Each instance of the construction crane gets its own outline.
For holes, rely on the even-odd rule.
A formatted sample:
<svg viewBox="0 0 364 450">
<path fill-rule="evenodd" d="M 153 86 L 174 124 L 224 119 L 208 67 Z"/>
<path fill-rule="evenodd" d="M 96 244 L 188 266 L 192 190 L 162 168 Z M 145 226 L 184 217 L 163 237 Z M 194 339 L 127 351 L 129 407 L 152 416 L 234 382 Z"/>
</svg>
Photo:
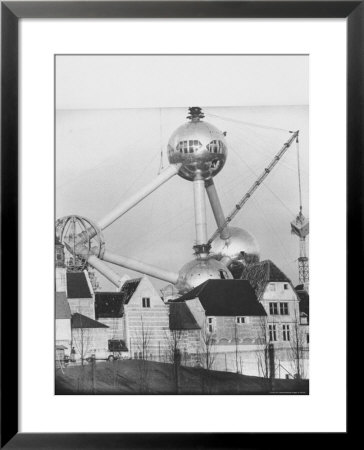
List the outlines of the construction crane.
<svg viewBox="0 0 364 450">
<path fill-rule="evenodd" d="M 294 141 L 298 139 L 299 131 L 291 131 L 292 135 L 289 140 L 283 144 L 282 148 L 279 151 L 274 157 L 273 159 L 243 197 L 236 205 L 229 215 L 227 216 L 225 220 L 217 229 L 210 238 L 207 243 L 209 245 L 218 237 L 232 220 L 238 213 L 246 203 L 252 195 L 262 183 L 266 178 L 279 161 L 290 147 Z"/>
<path fill-rule="evenodd" d="M 296 140 L 297 154 L 298 179 L 299 187 L 299 212 L 295 220 L 291 222 L 291 233 L 299 237 L 299 256 L 298 260 L 299 280 L 299 284 L 303 285 L 304 289 L 308 291 L 309 279 L 309 262 L 306 251 L 306 238 L 309 233 L 309 220 L 303 215 L 302 210 L 302 202 L 301 177 L 300 168 L 299 143 L 298 135 Z"/>
</svg>

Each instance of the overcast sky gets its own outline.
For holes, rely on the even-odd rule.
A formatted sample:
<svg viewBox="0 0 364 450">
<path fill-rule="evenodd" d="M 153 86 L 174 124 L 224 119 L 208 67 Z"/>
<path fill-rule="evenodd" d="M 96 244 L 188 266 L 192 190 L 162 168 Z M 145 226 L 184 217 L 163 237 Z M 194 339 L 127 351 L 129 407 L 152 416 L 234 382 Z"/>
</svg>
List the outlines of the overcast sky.
<svg viewBox="0 0 364 450">
<path fill-rule="evenodd" d="M 263 56 L 254 55 L 212 56 L 127 56 L 86 56 L 58 56 L 56 65 L 57 87 L 56 104 L 58 109 L 105 109 L 171 107 L 189 106 L 193 104 L 209 106 L 308 105 L 308 56 L 281 56 L 277 55 Z"/>
<path fill-rule="evenodd" d="M 308 57 L 225 57 L 75 57 L 57 57 L 56 170 L 56 217 L 76 213 L 97 221 L 120 201 L 157 176 L 163 152 L 163 167 L 168 165 L 164 151 L 170 135 L 185 119 L 188 106 L 198 105 L 203 107 L 208 121 L 227 133 L 229 151 L 226 166 L 214 179 L 226 214 L 239 200 L 290 135 L 286 130 L 301 129 L 300 153 L 301 157 L 304 211 L 308 216 Z M 192 247 L 195 239 L 192 184 L 177 175 L 105 231 L 106 246 L 110 251 L 178 272 L 183 264 L 192 259 Z M 271 258 L 296 284 L 297 280 L 298 239 L 290 234 L 290 222 L 298 211 L 297 153 L 293 146 L 236 218 L 232 225 L 243 227 L 255 235 L 260 245 L 262 259 Z M 215 229 L 212 213 L 208 210 L 208 235 Z M 117 273 L 137 276 L 132 272 L 112 266 Z M 100 277 L 103 288 L 111 288 L 110 284 Z M 154 286 L 160 287 L 165 284 L 153 279 Z M 250 126 L 243 121 L 264 126 Z"/>
</svg>

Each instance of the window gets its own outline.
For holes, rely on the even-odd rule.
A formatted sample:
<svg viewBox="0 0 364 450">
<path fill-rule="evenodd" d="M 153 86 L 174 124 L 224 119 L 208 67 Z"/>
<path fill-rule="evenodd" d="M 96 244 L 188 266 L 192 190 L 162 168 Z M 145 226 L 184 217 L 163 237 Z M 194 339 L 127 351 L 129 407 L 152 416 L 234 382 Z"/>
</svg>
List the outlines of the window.
<svg viewBox="0 0 364 450">
<path fill-rule="evenodd" d="M 242 324 L 246 323 L 245 321 L 245 317 L 239 316 L 237 317 L 236 318 L 236 323 L 238 324 Z"/>
<path fill-rule="evenodd" d="M 269 327 L 269 340 L 274 342 L 277 341 L 276 325 L 274 324 L 270 324 Z"/>
<path fill-rule="evenodd" d="M 275 291 L 276 289 L 275 283 L 270 283 L 269 287 L 271 291 Z"/>
<path fill-rule="evenodd" d="M 188 140 L 184 141 L 180 141 L 175 149 L 181 153 L 186 153 L 184 154 L 197 152 L 202 146 L 201 142 L 197 140 Z"/>
<path fill-rule="evenodd" d="M 309 334 L 306 335 L 307 344 L 309 344 Z"/>
<path fill-rule="evenodd" d="M 208 330 L 211 334 L 213 331 L 213 319 L 214 318 L 210 317 L 208 319 Z"/>
<path fill-rule="evenodd" d="M 286 282 L 284 285 L 284 290 L 288 290 L 288 285 Z"/>
<path fill-rule="evenodd" d="M 150 298 L 148 298 L 144 297 L 143 299 L 142 297 L 142 304 L 143 308 L 150 308 Z"/>
<path fill-rule="evenodd" d="M 280 314 L 282 315 L 286 315 L 290 314 L 288 312 L 288 303 L 284 302 L 286 303 L 280 303 Z"/>
<path fill-rule="evenodd" d="M 218 140 L 213 140 L 206 146 L 208 151 L 211 153 L 222 153 L 225 147 L 224 143 L 222 141 Z"/>
<path fill-rule="evenodd" d="M 290 341 L 290 326 L 287 324 L 283 324 L 282 329 L 283 327 L 283 341 Z"/>
<path fill-rule="evenodd" d="M 270 315 L 278 315 L 278 303 L 274 303 L 270 302 L 269 305 L 269 311 Z"/>
</svg>

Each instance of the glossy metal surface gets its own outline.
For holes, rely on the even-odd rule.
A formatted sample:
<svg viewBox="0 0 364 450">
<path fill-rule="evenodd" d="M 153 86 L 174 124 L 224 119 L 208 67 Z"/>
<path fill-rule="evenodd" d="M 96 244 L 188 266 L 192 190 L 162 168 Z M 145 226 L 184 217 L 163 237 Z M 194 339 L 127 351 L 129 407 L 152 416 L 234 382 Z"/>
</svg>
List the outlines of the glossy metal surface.
<svg viewBox="0 0 364 450">
<path fill-rule="evenodd" d="M 241 228 L 235 227 L 229 227 L 230 235 L 230 239 L 225 240 L 218 237 L 211 243 L 211 254 L 219 261 L 224 258 L 224 262 L 228 262 L 228 266 L 232 261 L 239 261 L 246 263 L 258 262 L 260 258 L 260 252 L 259 245 L 255 237 L 247 231 Z"/>
<path fill-rule="evenodd" d="M 206 244 L 207 240 L 207 229 L 206 212 L 205 193 L 204 180 L 200 179 L 193 180 L 194 196 L 194 204 L 195 218 L 196 240 L 196 244 L 201 245 Z"/>
<path fill-rule="evenodd" d="M 172 135 L 168 143 L 168 157 L 170 164 L 176 164 L 181 163 L 182 165 L 178 173 L 183 178 L 190 181 L 194 180 L 197 172 L 200 172 L 203 179 L 208 179 L 219 173 L 223 167 L 225 163 L 227 155 L 227 147 L 224 134 L 214 126 L 204 121 L 197 120 L 186 123 L 178 128 Z"/>
<path fill-rule="evenodd" d="M 205 182 L 205 186 L 206 190 L 209 200 L 215 219 L 218 228 L 222 228 L 219 236 L 223 239 L 229 239 L 230 235 L 229 227 L 227 226 L 223 227 L 226 221 L 224 213 L 221 205 L 213 179 L 211 179 Z"/>
<path fill-rule="evenodd" d="M 209 258 L 207 259 L 196 259 L 189 262 L 183 266 L 179 272 L 178 280 L 176 286 L 180 293 L 186 293 L 209 279 L 232 279 L 233 277 L 231 273 L 225 265 L 213 258 Z"/>
<path fill-rule="evenodd" d="M 105 251 L 102 257 L 103 260 L 117 265 L 123 267 L 139 272 L 170 283 L 176 283 L 178 278 L 178 274 L 173 272 L 162 269 L 142 262 L 134 259 L 111 253 L 112 252 Z"/>
<path fill-rule="evenodd" d="M 167 168 L 162 172 L 153 180 L 129 198 L 118 205 L 102 219 L 98 222 L 98 226 L 102 231 L 109 226 L 115 221 L 136 205 L 153 192 L 172 177 L 177 174 L 179 167 L 175 165 Z"/>
</svg>

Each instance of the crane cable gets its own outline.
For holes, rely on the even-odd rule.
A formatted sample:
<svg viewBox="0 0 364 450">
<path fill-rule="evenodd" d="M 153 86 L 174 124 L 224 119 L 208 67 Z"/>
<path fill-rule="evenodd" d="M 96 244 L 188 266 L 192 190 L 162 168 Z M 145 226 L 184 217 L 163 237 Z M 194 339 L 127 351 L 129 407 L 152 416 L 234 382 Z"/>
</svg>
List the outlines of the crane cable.
<svg viewBox="0 0 364 450">
<path fill-rule="evenodd" d="M 300 163 L 299 144 L 299 138 L 298 134 L 296 140 L 297 158 L 298 175 L 299 193 L 299 198 L 300 212 L 300 216 L 302 213 L 302 197 L 301 180 Z"/>
<path fill-rule="evenodd" d="M 218 115 L 210 113 L 205 112 L 205 116 L 208 116 L 217 118 L 226 121 L 242 124 L 253 127 L 258 127 L 258 128 L 274 130 L 279 131 L 290 132 L 292 131 L 287 129 L 276 127 L 275 127 L 248 122 L 236 119 L 225 117 Z"/>
<path fill-rule="evenodd" d="M 264 170 L 260 176 L 253 184 L 247 192 L 239 202 L 235 206 L 235 207 L 226 218 L 224 223 L 220 226 L 217 229 L 211 236 L 207 243 L 209 246 L 216 239 L 221 232 L 231 221 L 254 193 L 255 191 L 262 183 L 271 171 L 279 161 L 297 137 L 299 132 L 298 130 L 292 133 L 291 137 L 282 147 L 269 164 Z"/>
<path fill-rule="evenodd" d="M 162 172 L 164 168 L 163 163 L 163 153 L 162 134 L 162 108 L 159 108 L 160 115 L 159 113 L 160 119 L 160 157 L 160 163 L 158 173 L 159 176 L 161 172 Z"/>
</svg>

